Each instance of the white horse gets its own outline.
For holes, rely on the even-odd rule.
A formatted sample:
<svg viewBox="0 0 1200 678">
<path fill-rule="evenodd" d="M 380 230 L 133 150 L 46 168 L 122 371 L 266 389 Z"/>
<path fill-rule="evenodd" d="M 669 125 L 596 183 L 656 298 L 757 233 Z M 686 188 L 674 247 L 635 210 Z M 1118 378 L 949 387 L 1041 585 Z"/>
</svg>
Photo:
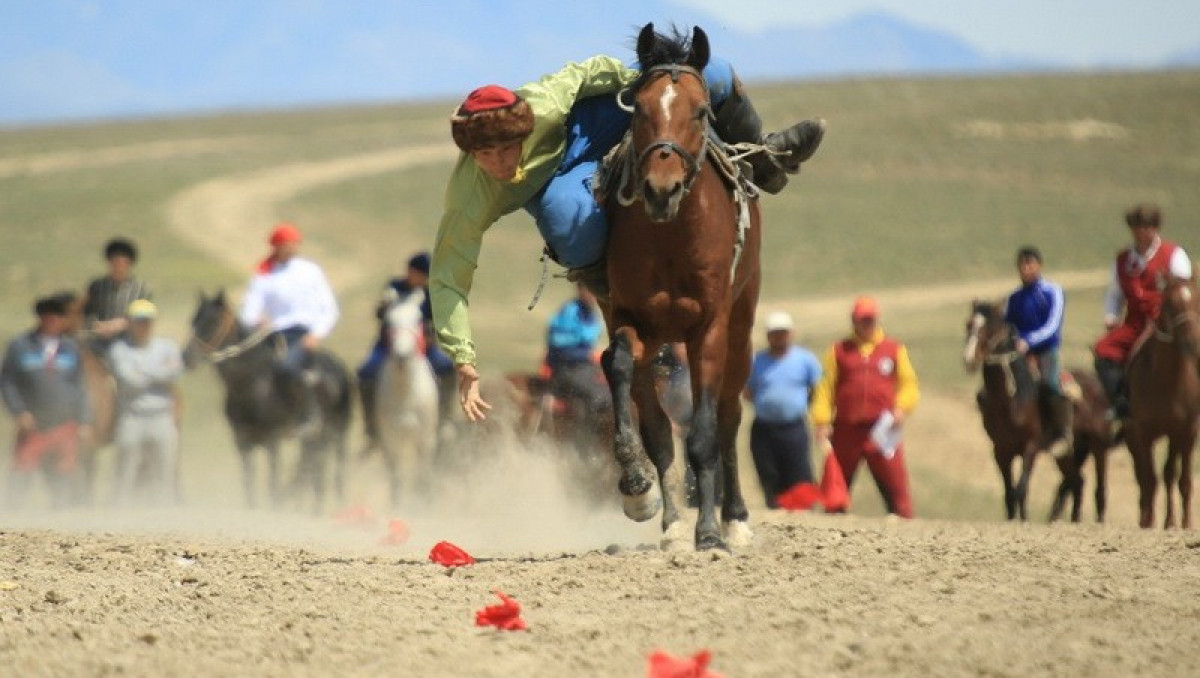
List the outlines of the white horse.
<svg viewBox="0 0 1200 678">
<path fill-rule="evenodd" d="M 390 305 L 385 315 L 390 348 L 388 358 L 379 376 L 377 396 L 376 417 L 383 457 L 390 483 L 390 499 L 393 506 L 398 506 L 404 491 L 410 496 L 420 488 L 429 487 L 437 444 L 438 416 L 438 388 L 432 369 L 425 355 L 425 338 L 421 307 L 425 299 L 425 292 L 419 289 Z"/>
</svg>

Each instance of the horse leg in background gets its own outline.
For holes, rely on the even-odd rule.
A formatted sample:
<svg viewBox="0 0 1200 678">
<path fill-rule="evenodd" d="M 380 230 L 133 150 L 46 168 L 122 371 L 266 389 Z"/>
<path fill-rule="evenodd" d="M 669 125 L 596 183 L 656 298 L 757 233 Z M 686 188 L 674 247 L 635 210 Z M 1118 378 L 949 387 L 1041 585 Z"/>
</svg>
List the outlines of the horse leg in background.
<svg viewBox="0 0 1200 678">
<path fill-rule="evenodd" d="M 1109 449 L 1104 441 L 1097 439 L 1089 439 L 1089 447 L 1092 452 L 1096 486 L 1094 497 L 1096 516 L 1097 522 L 1103 523 L 1105 519 L 1107 500 L 1107 465 Z"/>
<path fill-rule="evenodd" d="M 1072 500 L 1071 521 L 1075 523 L 1080 522 L 1083 481 L 1081 470 L 1083 462 L 1086 458 L 1086 442 L 1083 436 L 1074 436 L 1071 455 L 1054 458 L 1059 469 L 1061 478 L 1057 489 L 1048 520 L 1048 522 L 1055 522 L 1061 518 L 1068 496 Z"/>
<path fill-rule="evenodd" d="M 242 466 L 243 494 L 247 508 L 257 508 L 256 474 L 255 463 L 253 455 L 254 444 L 237 436 L 236 445 Z"/>
<path fill-rule="evenodd" d="M 667 481 L 667 475 L 674 462 L 675 453 L 671 422 L 659 404 L 654 386 L 652 369 L 647 368 L 635 368 L 631 395 L 638 408 L 640 434 L 648 456 L 655 467 L 662 498 L 662 524 L 663 532 L 662 547 L 673 548 L 684 540 L 679 513 Z"/>
<path fill-rule="evenodd" d="M 268 483 L 269 495 L 272 507 L 276 509 L 280 508 L 283 502 L 284 494 L 280 476 L 280 443 L 279 439 L 275 438 L 267 442 L 264 446 L 267 458 L 268 472 Z"/>
<path fill-rule="evenodd" d="M 1133 458 L 1134 469 L 1139 489 L 1139 526 L 1143 528 L 1150 528 L 1154 520 L 1154 505 L 1157 486 L 1157 480 L 1152 457 L 1153 440 L 1148 438 L 1138 425 L 1132 422 L 1125 428 L 1125 434 L 1127 445 Z"/>
<path fill-rule="evenodd" d="M 1178 447 L 1172 440 L 1172 455 L 1177 450 L 1179 454 L 1181 466 L 1179 480 L 1179 487 L 1181 503 L 1181 528 L 1186 529 L 1191 529 L 1193 525 L 1192 518 L 1191 504 L 1193 481 L 1192 473 L 1194 448 L 1197 436 L 1197 426 L 1200 425 L 1200 420 L 1196 420 L 1187 434 L 1179 436 Z"/>
<path fill-rule="evenodd" d="M 627 325 L 616 330 L 612 343 L 603 356 L 602 363 L 612 395 L 615 428 L 614 437 L 614 455 L 621 472 L 618 482 L 618 489 L 623 499 L 623 509 L 627 517 L 639 522 L 648 520 L 657 514 L 662 502 L 662 492 L 654 480 L 654 470 L 643 448 L 641 439 L 633 421 L 634 413 L 631 392 L 635 366 L 635 348 L 642 348 L 636 330 Z"/>
<path fill-rule="evenodd" d="M 1015 492 L 1020 519 L 1024 522 L 1028 519 L 1027 503 L 1028 497 L 1028 491 L 1034 465 L 1039 451 L 1036 436 L 1024 445 L 1021 456 L 1021 471 Z"/>
<path fill-rule="evenodd" d="M 1017 513 L 1017 498 L 1013 480 L 1012 467 L 1013 455 L 1007 454 L 997 446 L 993 451 L 995 460 L 1001 476 L 1004 490 L 1004 501 L 1007 520 L 1013 520 Z"/>
</svg>

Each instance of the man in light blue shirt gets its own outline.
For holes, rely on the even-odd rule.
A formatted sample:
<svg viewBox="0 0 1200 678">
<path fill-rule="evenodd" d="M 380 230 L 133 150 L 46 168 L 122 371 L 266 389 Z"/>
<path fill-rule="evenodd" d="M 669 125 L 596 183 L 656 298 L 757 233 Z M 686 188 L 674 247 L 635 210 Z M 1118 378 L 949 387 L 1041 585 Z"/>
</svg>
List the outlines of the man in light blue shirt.
<svg viewBox="0 0 1200 678">
<path fill-rule="evenodd" d="M 746 388 L 746 396 L 755 406 L 755 417 L 751 429 L 751 450 L 768 508 L 777 508 L 777 497 L 797 483 L 813 482 L 807 414 L 812 390 L 822 377 L 822 368 L 814 353 L 792 343 L 794 321 L 788 313 L 777 311 L 768 315 L 765 322 L 768 348 L 755 355 L 750 376 Z"/>
</svg>

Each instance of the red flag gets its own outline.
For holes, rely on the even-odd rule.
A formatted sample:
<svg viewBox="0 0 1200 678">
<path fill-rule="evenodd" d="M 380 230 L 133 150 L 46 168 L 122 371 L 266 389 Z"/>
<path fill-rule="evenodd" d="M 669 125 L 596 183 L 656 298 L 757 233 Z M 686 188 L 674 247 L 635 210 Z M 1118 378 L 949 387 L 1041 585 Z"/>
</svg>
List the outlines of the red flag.
<svg viewBox="0 0 1200 678">
<path fill-rule="evenodd" d="M 801 482 L 794 485 L 776 497 L 776 504 L 781 508 L 793 511 L 804 511 L 810 509 L 814 504 L 823 503 L 823 495 L 820 488 L 816 484 L 809 482 Z"/>
<path fill-rule="evenodd" d="M 828 450 L 826 457 L 825 466 L 821 482 L 821 493 L 823 498 L 822 502 L 827 513 L 848 511 L 850 504 L 850 498 L 847 486 L 839 464 L 832 450 Z"/>
<path fill-rule="evenodd" d="M 448 567 L 457 567 L 471 565 L 476 562 L 474 558 L 457 546 L 447 541 L 441 541 L 434 545 L 430 552 L 429 557 L 432 562 Z"/>
<path fill-rule="evenodd" d="M 410 536 L 410 531 L 408 525 L 403 521 L 399 519 L 390 519 L 388 526 L 388 533 L 379 541 L 383 545 L 401 545 L 407 542 Z"/>
<path fill-rule="evenodd" d="M 500 604 L 488 606 L 481 610 L 476 611 L 475 622 L 477 626 L 493 626 L 501 630 L 526 630 L 527 624 L 520 616 L 521 607 L 519 603 L 499 590 L 493 592 L 502 600 Z"/>
<path fill-rule="evenodd" d="M 723 678 L 723 675 L 707 670 L 707 666 L 711 658 L 711 652 L 705 649 L 698 652 L 693 656 L 684 658 L 677 657 L 658 649 L 650 655 L 647 674 L 647 678 Z"/>
</svg>

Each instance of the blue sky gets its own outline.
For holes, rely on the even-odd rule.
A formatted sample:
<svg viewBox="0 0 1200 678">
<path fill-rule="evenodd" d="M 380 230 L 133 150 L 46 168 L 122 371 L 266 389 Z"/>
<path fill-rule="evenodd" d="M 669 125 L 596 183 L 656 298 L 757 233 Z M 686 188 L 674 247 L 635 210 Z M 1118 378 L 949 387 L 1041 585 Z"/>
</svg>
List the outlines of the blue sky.
<svg viewBox="0 0 1200 678">
<path fill-rule="evenodd" d="M 646 21 L 704 25 L 718 53 L 729 55 L 745 78 L 807 77 L 849 62 L 858 73 L 871 70 L 870 29 L 845 40 L 837 28 L 869 13 L 885 12 L 902 22 L 933 31 L 937 48 L 910 62 L 892 59 L 884 73 L 939 67 L 929 59 L 979 52 L 972 68 L 992 68 L 1003 59 L 1059 69 L 1152 68 L 1177 55 L 1190 52 L 1200 64 L 1200 22 L 1190 17 L 1195 0 L 836 0 L 608 0 L 588 2 L 516 0 L 2 0 L 0 8 L 0 124 L 257 107 L 273 107 L 361 101 L 390 101 L 453 97 L 485 81 L 516 86 L 570 61 L 600 52 L 627 56 L 636 27 Z M 836 52 L 828 63 L 816 63 L 828 51 Z"/>
</svg>

